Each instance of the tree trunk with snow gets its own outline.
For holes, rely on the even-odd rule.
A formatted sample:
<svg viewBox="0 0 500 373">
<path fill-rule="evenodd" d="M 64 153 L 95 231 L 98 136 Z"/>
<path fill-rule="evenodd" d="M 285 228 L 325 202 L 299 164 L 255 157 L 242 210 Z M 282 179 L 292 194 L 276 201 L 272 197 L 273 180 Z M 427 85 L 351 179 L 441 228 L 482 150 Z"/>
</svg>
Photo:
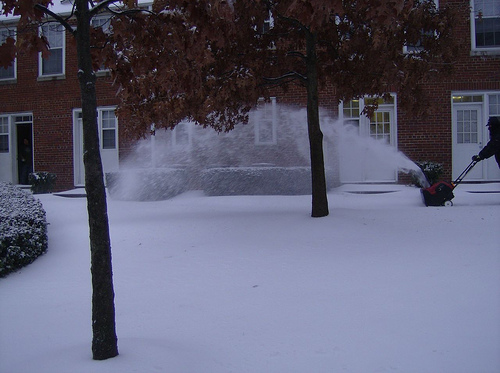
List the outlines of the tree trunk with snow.
<svg viewBox="0 0 500 373">
<path fill-rule="evenodd" d="M 115 314 L 110 241 L 105 188 L 99 142 L 97 116 L 97 106 L 95 82 L 96 78 L 92 65 L 90 42 L 90 25 L 91 17 L 87 0 L 76 0 L 77 27 L 76 36 L 78 59 L 78 77 L 80 84 L 82 99 L 82 109 L 84 150 L 85 183 L 89 221 L 92 283 L 92 326 L 93 330 L 92 351 L 94 360 L 104 360 L 118 355 L 117 339 L 115 327 Z"/>
<path fill-rule="evenodd" d="M 323 147 L 323 134 L 320 127 L 319 111 L 318 80 L 316 46 L 315 33 L 306 31 L 306 44 L 307 52 L 306 59 L 307 79 L 306 83 L 307 93 L 307 119 L 310 150 L 312 188 L 312 217 L 323 217 L 329 214 L 324 160 Z"/>
</svg>

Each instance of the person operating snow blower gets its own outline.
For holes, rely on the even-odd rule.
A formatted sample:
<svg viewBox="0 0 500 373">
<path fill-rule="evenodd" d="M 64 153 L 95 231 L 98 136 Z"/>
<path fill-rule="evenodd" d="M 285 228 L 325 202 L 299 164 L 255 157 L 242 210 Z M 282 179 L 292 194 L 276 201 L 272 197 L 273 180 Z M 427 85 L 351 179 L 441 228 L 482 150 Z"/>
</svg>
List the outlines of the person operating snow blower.
<svg viewBox="0 0 500 373">
<path fill-rule="evenodd" d="M 500 121 L 499 117 L 490 117 L 487 126 L 489 130 L 490 137 L 490 141 L 486 145 L 478 154 L 473 156 L 472 160 L 476 162 L 489 158 L 494 155 L 497 163 L 500 168 Z"/>
<path fill-rule="evenodd" d="M 476 155 L 472 156 L 472 161 L 458 177 L 455 181 L 450 182 L 442 181 L 438 182 L 427 188 L 421 189 L 421 193 L 423 201 L 426 206 L 452 206 L 453 204 L 452 200 L 454 197 L 453 191 L 457 185 L 461 183 L 463 179 L 472 168 L 480 161 L 489 158 L 494 155 L 497 162 L 500 168 L 500 121 L 499 117 L 490 117 L 487 126 L 489 128 L 490 136 L 490 140 L 484 148 Z"/>
</svg>

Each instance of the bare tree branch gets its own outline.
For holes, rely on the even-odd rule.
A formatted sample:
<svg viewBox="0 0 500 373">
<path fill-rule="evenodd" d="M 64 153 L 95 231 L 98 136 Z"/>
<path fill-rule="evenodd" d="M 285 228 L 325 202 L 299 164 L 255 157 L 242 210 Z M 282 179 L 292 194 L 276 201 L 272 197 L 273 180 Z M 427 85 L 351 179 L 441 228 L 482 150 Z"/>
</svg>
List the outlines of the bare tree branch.
<svg viewBox="0 0 500 373">
<path fill-rule="evenodd" d="M 297 57 L 305 61 L 307 58 L 308 57 L 301 52 L 295 51 L 290 51 L 289 53 L 288 51 L 286 55 L 292 57 Z"/>
<path fill-rule="evenodd" d="M 294 80 L 299 80 L 304 83 L 307 81 L 307 77 L 297 72 L 293 71 L 292 71 L 277 77 L 263 77 L 263 80 L 267 83 L 265 84 L 278 85 L 282 85 L 284 81 L 289 82 L 290 82 Z"/>
<path fill-rule="evenodd" d="M 90 17 L 94 17 L 97 14 L 103 10 L 108 9 L 109 9 L 109 5 L 110 5 L 118 1 L 119 0 L 105 0 L 92 7 L 92 9 L 90 9 Z M 93 3 L 90 4 L 93 5 Z"/>
<path fill-rule="evenodd" d="M 74 36 L 76 35 L 76 31 L 73 28 L 68 22 L 68 21 L 59 15 L 53 12 L 46 7 L 42 5 L 36 3 L 35 8 L 41 11 L 48 16 L 52 17 L 53 19 L 59 23 L 68 31 Z"/>
</svg>

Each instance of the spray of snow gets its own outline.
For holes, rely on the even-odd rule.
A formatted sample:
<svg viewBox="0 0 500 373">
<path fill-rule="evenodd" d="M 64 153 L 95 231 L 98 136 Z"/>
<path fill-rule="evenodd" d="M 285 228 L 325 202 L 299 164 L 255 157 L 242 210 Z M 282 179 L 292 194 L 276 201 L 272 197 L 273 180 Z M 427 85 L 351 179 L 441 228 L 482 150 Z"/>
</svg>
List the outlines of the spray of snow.
<svg viewBox="0 0 500 373">
<path fill-rule="evenodd" d="M 199 186 L 200 182 L 189 178 L 208 167 L 242 167 L 272 165 L 276 163 L 275 159 L 260 160 L 258 165 L 247 159 L 241 143 L 242 139 L 252 142 L 253 131 L 251 126 L 243 125 L 235 128 L 231 133 L 218 135 L 213 130 L 197 128 L 193 123 L 184 123 L 174 131 L 157 130 L 155 136 L 137 142 L 131 154 L 120 167 L 125 176 L 121 178 L 116 190 L 120 191 L 118 199 L 132 199 L 149 182 L 157 185 L 147 185 L 147 189 L 164 188 L 166 184 L 165 179 L 153 178 L 149 181 L 143 170 L 157 171 L 183 168 L 188 174 L 189 185 Z M 335 180 L 337 185 L 341 183 L 378 182 L 393 182 L 398 171 L 414 175 L 419 180 L 421 185 L 428 186 L 427 180 L 421 169 L 404 154 L 384 140 L 377 140 L 369 136 L 360 135 L 358 128 L 326 115 L 321 115 L 321 123 L 324 139 L 325 166 L 328 174 L 326 179 Z M 286 154 L 295 154 L 297 160 L 304 160 L 302 166 L 309 166 L 309 144 L 307 136 L 307 119 L 306 110 L 281 105 L 278 107 L 280 126 L 278 132 L 278 140 L 282 146 L 282 135 L 287 137 Z M 175 174 L 165 173 L 171 180 Z"/>
</svg>

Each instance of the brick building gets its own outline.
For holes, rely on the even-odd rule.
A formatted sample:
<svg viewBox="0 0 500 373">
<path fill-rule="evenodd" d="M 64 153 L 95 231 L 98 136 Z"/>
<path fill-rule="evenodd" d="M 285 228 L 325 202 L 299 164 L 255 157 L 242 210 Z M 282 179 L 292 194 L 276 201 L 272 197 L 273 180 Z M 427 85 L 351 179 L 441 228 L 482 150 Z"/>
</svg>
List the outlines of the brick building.
<svg viewBox="0 0 500 373">
<path fill-rule="evenodd" d="M 428 119 L 414 118 L 408 115 L 400 108 L 397 92 L 393 92 L 392 99 L 382 104 L 371 119 L 361 115 L 365 99 L 342 103 L 337 107 L 333 90 L 327 88 L 321 95 L 321 104 L 331 114 L 355 126 L 360 135 L 383 139 L 413 160 L 438 162 L 444 164 L 445 178 L 454 178 L 466 167 L 470 159 L 489 140 L 485 125 L 489 116 L 500 116 L 500 0 L 471 0 L 471 13 L 464 14 L 458 26 L 457 38 L 462 39 L 462 47 L 454 75 L 426 86 L 435 105 L 430 109 Z M 49 59 L 42 59 L 40 55 L 20 53 L 12 68 L 0 70 L 0 180 L 16 183 L 25 183 L 24 170 L 47 171 L 57 174 L 57 189 L 68 189 L 84 184 L 79 84 L 76 75 L 76 50 L 72 37 L 57 25 L 47 24 L 42 30 L 50 40 L 51 54 Z M 246 129 L 246 149 L 259 148 L 258 154 L 266 154 L 267 158 L 255 158 L 251 162 L 280 164 L 294 158 L 275 159 L 282 151 L 281 145 L 287 131 L 282 122 L 280 103 L 305 104 L 305 91 L 289 91 L 286 96 L 280 96 L 266 105 L 266 109 L 251 122 L 251 130 Z M 122 160 L 129 151 L 131 142 L 124 136 L 114 112 L 117 103 L 116 90 L 106 70 L 98 73 L 97 85 L 101 150 L 105 172 L 118 170 Z M 398 182 L 398 173 L 394 170 L 377 174 L 353 172 L 340 165 L 340 182 Z M 483 182 L 500 180 L 500 172 L 493 158 L 480 163 L 466 179 Z M 180 145 L 183 132 L 187 136 L 196 136 L 197 132 L 180 128 L 167 136 L 171 136 L 170 143 Z M 0 26 L 0 43 L 13 31 L 14 24 L 4 21 Z M 469 0 L 440 0 L 441 4 L 464 4 Z M 56 11 L 64 12 L 69 2 L 60 4 L 55 0 Z M 27 165 L 22 163 L 22 157 L 27 157 Z M 221 145 L 231 139 L 221 139 Z"/>
</svg>

